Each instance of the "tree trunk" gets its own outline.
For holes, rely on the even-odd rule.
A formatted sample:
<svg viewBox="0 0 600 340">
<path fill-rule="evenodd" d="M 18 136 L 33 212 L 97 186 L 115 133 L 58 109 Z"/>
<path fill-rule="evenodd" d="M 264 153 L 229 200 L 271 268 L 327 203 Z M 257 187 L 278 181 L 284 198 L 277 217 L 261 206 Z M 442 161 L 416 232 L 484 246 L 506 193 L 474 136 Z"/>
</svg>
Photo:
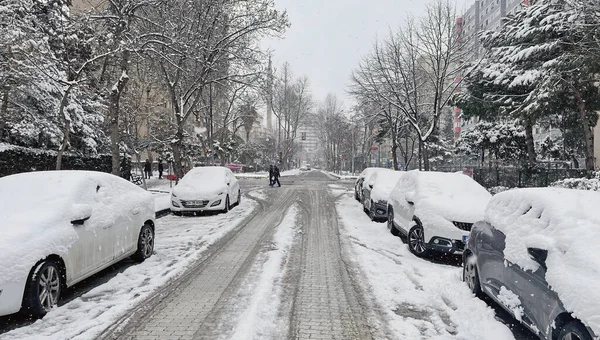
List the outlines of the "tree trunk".
<svg viewBox="0 0 600 340">
<path fill-rule="evenodd" d="M 128 82 L 129 78 L 127 74 L 127 68 L 129 60 L 129 51 L 124 50 L 122 54 L 120 66 L 121 75 L 116 83 L 111 90 L 109 97 L 109 111 L 111 143 L 112 163 L 112 174 L 116 175 L 120 175 L 120 138 L 119 121 L 120 97 Z"/>
<path fill-rule="evenodd" d="M 63 139 L 60 147 L 57 154 L 56 165 L 56 170 L 62 170 L 62 158 L 65 151 L 69 143 L 70 135 L 70 131 L 71 121 L 70 117 L 66 117 L 64 110 L 68 102 L 68 96 L 71 90 L 73 85 L 69 85 L 69 87 L 65 91 L 61 100 L 59 112 L 59 117 L 64 120 L 63 133 Z"/>
<path fill-rule="evenodd" d="M 577 83 L 573 86 L 573 90 L 577 101 L 579 117 L 583 128 L 583 135 L 586 148 L 586 170 L 591 171 L 595 170 L 594 143 L 594 138 L 593 127 L 590 126 L 588 118 L 587 118 L 585 102 L 579 89 Z"/>
<path fill-rule="evenodd" d="M 175 141 L 171 145 L 173 153 L 173 168 L 174 172 L 178 179 L 180 179 L 184 176 L 182 164 L 181 149 L 183 134 L 182 126 L 180 123 L 180 127 L 177 132 L 175 137 Z"/>
<path fill-rule="evenodd" d="M 5 135 L 6 123 L 8 115 L 8 104 L 9 100 L 10 86 L 6 84 L 2 97 L 2 104 L 0 107 L 0 141 L 4 141 L 6 136 Z"/>
<path fill-rule="evenodd" d="M 423 143 L 420 137 L 419 138 L 419 157 L 418 161 L 419 165 L 419 170 L 423 170 Z"/>
<path fill-rule="evenodd" d="M 526 133 L 526 142 L 528 158 L 528 162 L 530 166 L 534 166 L 536 162 L 536 155 L 534 143 L 533 132 L 533 126 L 530 120 L 528 118 L 526 121 L 525 119 L 525 124 L 524 128 Z"/>
</svg>

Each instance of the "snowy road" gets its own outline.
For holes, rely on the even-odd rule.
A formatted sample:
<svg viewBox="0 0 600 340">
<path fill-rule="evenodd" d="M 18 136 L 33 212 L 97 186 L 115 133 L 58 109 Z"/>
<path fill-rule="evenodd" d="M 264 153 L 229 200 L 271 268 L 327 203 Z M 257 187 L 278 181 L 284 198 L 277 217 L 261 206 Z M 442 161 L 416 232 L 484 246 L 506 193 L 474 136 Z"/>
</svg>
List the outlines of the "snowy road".
<svg viewBox="0 0 600 340">
<path fill-rule="evenodd" d="M 492 303 L 487 304 L 471 295 L 460 279 L 461 268 L 453 261 L 421 260 L 410 254 L 400 239 L 391 235 L 384 224 L 371 222 L 353 198 L 351 181 L 335 181 L 320 172 L 314 171 L 282 179 L 282 188 L 269 188 L 263 179 L 246 179 L 241 181 L 245 199 L 227 215 L 192 217 L 167 216 L 158 220 L 156 254 L 139 266 L 126 261 L 107 270 L 71 290 L 61 306 L 36 323 L 0 317 L 0 339 L 286 339 L 508 339 L 527 340 L 536 338 L 520 326 L 509 326 L 516 322 Z"/>
</svg>

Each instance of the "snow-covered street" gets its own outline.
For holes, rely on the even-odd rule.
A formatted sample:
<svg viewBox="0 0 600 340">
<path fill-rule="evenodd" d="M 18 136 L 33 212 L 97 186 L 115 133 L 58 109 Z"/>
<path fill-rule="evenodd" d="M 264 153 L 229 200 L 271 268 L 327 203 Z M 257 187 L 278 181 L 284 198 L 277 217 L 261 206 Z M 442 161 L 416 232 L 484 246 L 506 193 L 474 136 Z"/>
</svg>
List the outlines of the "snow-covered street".
<svg viewBox="0 0 600 340">
<path fill-rule="evenodd" d="M 352 182 L 334 179 L 317 170 L 283 178 L 281 188 L 268 188 L 264 179 L 245 179 L 242 183 L 243 199 L 241 205 L 224 214 L 193 217 L 166 216 L 157 220 L 155 255 L 139 265 L 127 260 L 74 287 L 68 294 L 66 301 L 42 319 L 33 323 L 4 317 L 0 321 L 0 339 L 314 339 L 536 339 L 521 327 L 506 327 L 516 321 L 505 315 L 498 316 L 495 309 L 473 295 L 461 280 L 461 269 L 455 260 L 423 260 L 412 255 L 400 238 L 392 236 L 384 223 L 371 222 L 353 197 Z"/>
</svg>

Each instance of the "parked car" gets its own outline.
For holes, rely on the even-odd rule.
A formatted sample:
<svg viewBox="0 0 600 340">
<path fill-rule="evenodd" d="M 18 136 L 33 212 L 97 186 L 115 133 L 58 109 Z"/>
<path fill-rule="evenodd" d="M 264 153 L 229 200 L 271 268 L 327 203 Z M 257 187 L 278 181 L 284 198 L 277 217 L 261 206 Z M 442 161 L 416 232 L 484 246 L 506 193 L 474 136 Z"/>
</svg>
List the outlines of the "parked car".
<svg viewBox="0 0 600 340">
<path fill-rule="evenodd" d="M 381 170 L 390 170 L 388 169 L 372 167 L 370 167 L 363 170 L 355 182 L 354 189 L 355 187 L 355 199 L 360 202 L 362 203 L 363 201 L 362 195 L 363 185 L 364 180 L 375 172 Z"/>
<path fill-rule="evenodd" d="M 594 243 L 600 236 L 600 193 L 567 189 L 545 188 L 517 189 L 497 194 L 490 202 L 486 210 L 484 220 L 476 223 L 471 231 L 463 257 L 463 279 L 474 294 L 489 296 L 542 339 L 551 340 L 590 340 L 600 335 L 600 293 L 597 288 L 600 281 L 600 250 Z"/>
<path fill-rule="evenodd" d="M 368 178 L 367 176 L 364 182 L 362 192 L 362 197 L 363 209 L 369 216 L 372 221 L 387 221 L 387 216 L 388 198 L 390 193 L 405 172 L 386 169 L 381 169 L 378 171 L 374 171 Z"/>
<path fill-rule="evenodd" d="M 2 221 L 0 243 L 0 315 L 8 315 L 22 310 L 36 316 L 42 316 L 57 304 L 63 290 L 115 263 L 131 256 L 138 261 L 143 261 L 152 255 L 154 247 L 155 219 L 154 200 L 151 194 L 122 178 L 104 173 L 85 171 L 41 171 L 7 176 L 0 179 L 0 215 Z"/>
<path fill-rule="evenodd" d="M 448 173 L 413 170 L 402 176 L 390 194 L 388 208 L 388 227 L 393 235 L 406 236 L 409 250 L 417 256 L 426 256 L 432 252 L 452 253 L 460 254 L 463 250 L 473 223 L 482 219 L 485 208 L 491 196 L 485 189 L 471 178 L 461 173 Z"/>
<path fill-rule="evenodd" d="M 206 167 L 195 167 L 188 172 L 172 190 L 171 199 L 171 210 L 174 214 L 179 215 L 185 212 L 218 211 L 228 212 L 234 201 L 237 206 L 241 200 L 241 190 L 238 182 L 231 170 L 225 167 L 215 166 L 208 166 Z"/>
</svg>

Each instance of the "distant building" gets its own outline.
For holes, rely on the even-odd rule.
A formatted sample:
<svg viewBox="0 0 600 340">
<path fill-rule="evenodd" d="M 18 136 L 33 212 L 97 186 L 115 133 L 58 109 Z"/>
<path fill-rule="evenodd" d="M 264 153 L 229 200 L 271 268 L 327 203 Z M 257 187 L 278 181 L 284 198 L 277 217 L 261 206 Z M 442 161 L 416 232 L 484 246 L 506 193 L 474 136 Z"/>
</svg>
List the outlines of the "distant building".
<svg viewBox="0 0 600 340">
<path fill-rule="evenodd" d="M 300 149 L 297 153 L 297 156 L 301 164 L 318 164 L 320 160 L 320 147 L 318 130 L 314 123 L 310 118 L 306 118 L 300 125 L 297 130 L 297 136 L 296 140 Z"/>
<path fill-rule="evenodd" d="M 502 27 L 503 19 L 508 15 L 512 15 L 522 8 L 530 5 L 530 0 L 475 0 L 463 15 L 456 20 L 456 30 L 460 40 L 464 44 L 462 50 L 464 57 L 457 61 L 457 66 L 461 65 L 466 62 L 471 62 L 479 60 L 483 55 L 483 51 L 477 35 L 483 31 L 489 30 L 498 31 Z M 468 129 L 480 121 L 476 118 L 467 120 L 463 119 L 461 108 L 455 107 L 453 112 L 454 138 L 455 142 L 460 139 L 461 132 Z M 455 82 L 461 82 L 464 75 L 458 75 Z M 457 92 L 463 91 L 464 87 L 458 86 Z"/>
</svg>

